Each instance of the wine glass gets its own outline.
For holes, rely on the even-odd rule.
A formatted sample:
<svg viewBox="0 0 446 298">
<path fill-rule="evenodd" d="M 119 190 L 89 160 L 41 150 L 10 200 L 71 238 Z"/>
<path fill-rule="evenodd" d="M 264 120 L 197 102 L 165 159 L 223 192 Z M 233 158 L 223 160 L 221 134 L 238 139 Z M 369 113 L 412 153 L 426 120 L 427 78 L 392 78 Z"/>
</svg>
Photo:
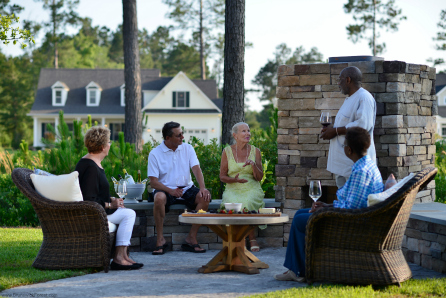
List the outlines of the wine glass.
<svg viewBox="0 0 446 298">
<path fill-rule="evenodd" d="M 313 200 L 315 202 L 320 198 L 322 194 L 321 185 L 319 180 L 311 180 L 310 182 L 309 191 L 309 195 Z"/>
<path fill-rule="evenodd" d="M 331 123 L 331 121 L 330 112 L 326 111 L 327 112 L 322 112 L 320 118 L 320 123 L 325 127 L 329 126 Z"/>
<path fill-rule="evenodd" d="M 127 194 L 127 182 L 123 179 L 119 181 L 117 190 L 117 194 L 120 198 L 124 198 Z"/>
<path fill-rule="evenodd" d="M 181 189 L 185 188 L 188 184 L 188 177 L 183 175 L 182 175 L 178 177 L 176 181 L 176 186 Z"/>
</svg>

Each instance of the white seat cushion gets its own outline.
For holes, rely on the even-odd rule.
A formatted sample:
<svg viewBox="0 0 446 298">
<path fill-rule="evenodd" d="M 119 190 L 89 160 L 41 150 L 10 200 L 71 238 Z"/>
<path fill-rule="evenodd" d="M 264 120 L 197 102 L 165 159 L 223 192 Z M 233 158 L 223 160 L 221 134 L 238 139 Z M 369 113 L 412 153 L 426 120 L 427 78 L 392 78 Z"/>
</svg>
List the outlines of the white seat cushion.
<svg viewBox="0 0 446 298">
<path fill-rule="evenodd" d="M 117 225 L 113 223 L 108 221 L 109 231 L 111 233 L 115 232 L 117 229 Z"/>
<path fill-rule="evenodd" d="M 388 198 L 393 194 L 398 191 L 401 187 L 415 175 L 414 173 L 410 173 L 410 174 L 401 180 L 396 184 L 390 188 L 385 191 L 380 193 L 372 194 L 368 195 L 368 199 L 367 204 L 368 207 L 372 206 L 387 199 Z"/>
<path fill-rule="evenodd" d="M 71 172 L 73 173 L 63 175 L 55 176 L 48 176 L 32 174 L 30 176 L 34 186 L 37 192 L 44 197 L 55 201 L 68 202 L 83 201 L 83 198 L 79 184 L 79 180 L 78 178 L 79 174 L 77 171 Z"/>
</svg>

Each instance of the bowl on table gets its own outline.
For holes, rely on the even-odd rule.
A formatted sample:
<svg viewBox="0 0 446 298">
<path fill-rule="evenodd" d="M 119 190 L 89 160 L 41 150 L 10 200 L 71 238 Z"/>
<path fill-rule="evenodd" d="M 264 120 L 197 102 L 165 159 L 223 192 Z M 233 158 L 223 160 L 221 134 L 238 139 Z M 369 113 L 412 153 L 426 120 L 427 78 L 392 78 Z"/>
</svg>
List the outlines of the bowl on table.
<svg viewBox="0 0 446 298">
<path fill-rule="evenodd" d="M 236 212 L 240 212 L 242 207 L 242 203 L 225 203 L 224 206 L 225 204 L 225 209 L 228 210 L 234 210 Z"/>
</svg>

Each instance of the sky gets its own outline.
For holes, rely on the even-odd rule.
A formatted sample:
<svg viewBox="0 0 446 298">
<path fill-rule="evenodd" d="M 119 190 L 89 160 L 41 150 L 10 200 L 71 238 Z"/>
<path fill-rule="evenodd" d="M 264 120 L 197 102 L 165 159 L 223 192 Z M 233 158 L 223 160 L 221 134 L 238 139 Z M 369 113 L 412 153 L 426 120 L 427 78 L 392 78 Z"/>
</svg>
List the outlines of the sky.
<svg viewBox="0 0 446 298">
<path fill-rule="evenodd" d="M 344 13 L 343 6 L 348 0 L 245 0 L 245 41 L 253 43 L 253 47 L 245 49 L 245 89 L 259 89 L 251 82 L 261 67 L 274 58 L 273 54 L 277 45 L 284 43 L 293 50 L 297 47 L 302 46 L 307 50 L 315 46 L 323 55 L 324 59 L 341 56 L 372 55 L 366 40 L 354 44 L 348 40 L 346 26 L 354 23 L 352 15 Z M 387 48 L 386 52 L 381 55 L 386 60 L 398 60 L 410 63 L 431 65 L 425 60 L 429 58 L 446 58 L 446 52 L 435 50 L 435 43 L 433 39 L 440 30 L 437 25 L 440 19 L 440 13 L 442 9 L 446 9 L 446 0 L 396 0 L 396 6 L 402 9 L 402 13 L 408 18 L 400 23 L 399 30 L 395 33 L 380 30 L 380 40 L 386 42 Z M 122 0 L 81 0 L 77 11 L 81 17 L 88 17 L 92 19 L 93 26 L 107 26 L 114 31 L 122 21 Z M 174 25 L 172 21 L 165 16 L 169 9 L 161 0 L 137 0 L 138 27 L 147 29 L 150 34 L 159 26 Z M 49 12 L 42 9 L 42 3 L 34 0 L 11 0 L 11 4 L 16 3 L 26 8 L 19 16 L 23 19 L 39 21 L 49 21 Z M 247 95 L 245 102 L 251 110 L 262 110 L 262 103 L 258 99 L 258 94 L 252 92 Z M 23 53 L 19 46 L 0 44 L 1 51 L 8 55 L 19 55 Z M 38 45 L 40 35 L 35 39 Z"/>
</svg>

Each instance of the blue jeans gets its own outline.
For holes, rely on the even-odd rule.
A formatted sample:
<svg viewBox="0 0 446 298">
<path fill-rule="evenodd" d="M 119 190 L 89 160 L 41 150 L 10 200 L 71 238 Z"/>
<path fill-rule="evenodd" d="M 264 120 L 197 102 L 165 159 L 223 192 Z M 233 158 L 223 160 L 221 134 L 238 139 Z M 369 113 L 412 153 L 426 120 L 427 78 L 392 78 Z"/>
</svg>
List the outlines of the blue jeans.
<svg viewBox="0 0 446 298">
<path fill-rule="evenodd" d="M 310 208 L 305 209 L 301 209 L 296 212 L 291 225 L 288 243 L 284 265 L 287 268 L 292 271 L 298 276 L 305 277 L 305 237 L 306 227 L 308 220 L 312 213 L 309 213 Z"/>
</svg>

